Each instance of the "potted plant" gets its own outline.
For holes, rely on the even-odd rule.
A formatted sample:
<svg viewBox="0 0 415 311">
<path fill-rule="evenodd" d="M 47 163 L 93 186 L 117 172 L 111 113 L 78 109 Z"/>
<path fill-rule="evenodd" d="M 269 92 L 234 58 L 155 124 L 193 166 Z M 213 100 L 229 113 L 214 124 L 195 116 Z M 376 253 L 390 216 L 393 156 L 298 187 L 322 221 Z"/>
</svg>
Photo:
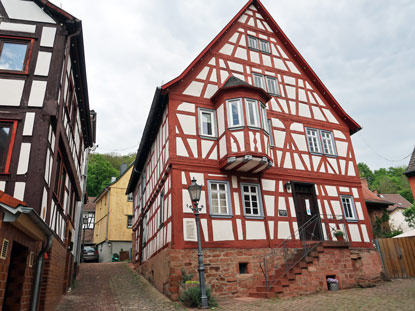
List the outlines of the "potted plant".
<svg viewBox="0 0 415 311">
<path fill-rule="evenodd" d="M 338 284 L 338 280 L 335 278 L 327 278 L 328 289 L 331 291 L 337 291 L 339 289 Z"/>
<path fill-rule="evenodd" d="M 335 230 L 333 233 L 337 240 L 340 241 L 344 241 L 344 232 L 340 230 Z"/>
</svg>

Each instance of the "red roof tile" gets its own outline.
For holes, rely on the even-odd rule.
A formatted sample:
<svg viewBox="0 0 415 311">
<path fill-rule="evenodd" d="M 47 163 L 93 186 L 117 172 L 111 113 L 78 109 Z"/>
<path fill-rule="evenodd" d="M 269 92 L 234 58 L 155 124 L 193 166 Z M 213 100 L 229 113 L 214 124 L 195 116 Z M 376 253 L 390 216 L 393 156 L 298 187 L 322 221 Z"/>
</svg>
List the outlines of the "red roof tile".
<svg viewBox="0 0 415 311">
<path fill-rule="evenodd" d="M 8 206 L 12 208 L 16 208 L 19 206 L 27 206 L 27 204 L 26 203 L 15 198 L 7 194 L 0 190 L 0 203 L 1 203 Z"/>
</svg>

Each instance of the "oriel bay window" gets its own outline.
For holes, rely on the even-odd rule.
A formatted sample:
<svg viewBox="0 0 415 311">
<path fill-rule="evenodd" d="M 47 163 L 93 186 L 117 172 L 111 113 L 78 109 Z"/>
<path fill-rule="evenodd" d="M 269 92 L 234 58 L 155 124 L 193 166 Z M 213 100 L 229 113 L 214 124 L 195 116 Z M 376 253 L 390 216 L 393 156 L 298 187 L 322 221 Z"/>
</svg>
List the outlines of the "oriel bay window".
<svg viewBox="0 0 415 311">
<path fill-rule="evenodd" d="M 11 71 L 21 73 L 28 73 L 30 48 L 34 40 L 35 39 L 27 39 L 4 37 L 0 37 L 0 70 Z"/>
<path fill-rule="evenodd" d="M 243 183 L 241 184 L 242 190 L 242 197 L 244 212 L 244 216 L 260 217 L 264 216 L 263 215 L 263 210 L 261 196 L 260 189 L 258 184 L 253 184 Z"/>
<path fill-rule="evenodd" d="M 229 128 L 242 127 L 244 124 L 243 120 L 242 103 L 242 99 L 237 99 L 227 100 L 228 120 L 228 126 Z"/>
<path fill-rule="evenodd" d="M 230 195 L 229 190 L 230 192 L 229 183 L 226 181 L 208 181 L 209 204 L 210 210 L 210 215 L 223 216 L 232 216 L 232 209 L 230 203 Z"/>
<path fill-rule="evenodd" d="M 246 112 L 247 118 L 247 125 L 251 127 L 255 127 L 258 128 L 260 127 L 260 123 L 258 113 L 258 102 L 255 100 L 249 99 L 245 99 Z"/>
<path fill-rule="evenodd" d="M 257 100 L 248 98 L 239 98 L 237 99 L 232 99 L 227 101 L 228 128 L 230 129 L 243 127 L 245 123 L 249 127 L 258 129 L 263 128 L 268 134 L 268 127 L 267 120 L 266 107 L 262 103 Z M 244 102 L 246 121 L 244 123 L 244 115 L 242 101 Z M 260 118 L 259 110 L 261 114 Z"/>
<path fill-rule="evenodd" d="M 9 173 L 11 159 L 15 136 L 17 128 L 17 121 L 0 120 L 0 173 Z"/>
</svg>

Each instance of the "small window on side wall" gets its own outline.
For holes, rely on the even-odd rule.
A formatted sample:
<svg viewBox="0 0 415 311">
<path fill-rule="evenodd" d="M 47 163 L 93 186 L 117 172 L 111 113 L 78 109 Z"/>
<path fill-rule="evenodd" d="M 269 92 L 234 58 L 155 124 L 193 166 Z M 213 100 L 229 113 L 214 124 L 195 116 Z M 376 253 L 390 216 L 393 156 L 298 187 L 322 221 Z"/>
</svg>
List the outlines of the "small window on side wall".
<svg viewBox="0 0 415 311">
<path fill-rule="evenodd" d="M 341 201 L 345 218 L 347 220 L 357 220 L 356 213 L 356 208 L 355 210 L 354 202 L 352 196 L 341 195 Z"/>
<path fill-rule="evenodd" d="M 22 73 L 26 73 L 28 70 L 28 57 L 31 40 L 24 40 L 5 38 L 0 37 L 0 70 Z"/>
<path fill-rule="evenodd" d="M 216 130 L 216 120 L 215 111 L 213 110 L 206 109 L 200 108 L 199 111 L 199 132 L 200 136 L 202 136 L 210 138 L 215 138 L 217 137 Z"/>
<path fill-rule="evenodd" d="M 132 220 L 133 216 L 131 215 L 127 215 L 127 228 L 132 228 Z"/>
<path fill-rule="evenodd" d="M 0 173 L 9 173 L 10 166 L 12 153 L 17 126 L 17 121 L 0 120 Z"/>
</svg>

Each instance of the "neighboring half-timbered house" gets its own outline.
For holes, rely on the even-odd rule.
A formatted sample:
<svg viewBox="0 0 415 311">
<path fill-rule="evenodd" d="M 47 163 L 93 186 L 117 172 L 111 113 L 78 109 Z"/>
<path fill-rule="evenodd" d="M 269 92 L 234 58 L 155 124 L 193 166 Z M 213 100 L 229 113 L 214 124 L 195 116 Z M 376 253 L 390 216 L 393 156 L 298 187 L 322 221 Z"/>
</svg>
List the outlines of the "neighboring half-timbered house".
<svg viewBox="0 0 415 311">
<path fill-rule="evenodd" d="M 90 113 L 95 120 L 95 114 L 89 107 L 81 21 L 46 0 L 31 1 L 11 0 L 0 0 L 0 159 L 0 190 L 24 203 L 13 209 L 1 207 L 0 242 L 7 240 L 8 248 L 3 248 L 0 260 L 1 271 L 12 276 L 15 270 L 28 275 L 33 271 L 33 277 L 20 279 L 9 286 L 3 281 L 0 286 L 0 299 L 4 300 L 3 306 L 13 309 L 26 310 L 40 297 L 39 309 L 54 309 L 61 297 L 71 285 L 78 234 L 81 202 L 83 198 L 83 186 L 84 150 L 94 143 L 94 133 Z M 25 292 L 24 296 L 14 291 L 21 287 Z M 38 266 L 43 264 L 43 275 L 39 275 Z M 37 282 L 41 283 L 41 288 L 32 285 Z M 4 286 L 9 290 L 5 295 Z"/>
<path fill-rule="evenodd" d="M 201 212 L 202 246 L 204 250 L 207 282 L 215 295 L 241 295 L 268 296 L 277 292 L 295 294 L 327 289 L 326 278 L 338 277 L 341 288 L 355 286 L 357 282 L 378 277 L 381 268 L 378 254 L 373 248 L 371 227 L 363 196 L 350 136 L 361 128 L 341 107 L 259 1 L 250 0 L 180 76 L 156 90 L 127 191 L 134 193 L 133 256 L 136 265 L 145 276 L 152 279 L 156 287 L 171 297 L 176 299 L 182 272 L 197 274 L 195 219 L 187 189 L 193 177 L 202 185 Z M 279 272 L 282 280 L 264 287 L 260 263 L 268 267 L 267 278 L 275 280 Z M 293 260 L 294 277 L 273 269 L 288 264 L 288 260 Z M 334 231 L 342 231 L 347 242 L 340 242 L 334 235 Z M 295 249 L 304 251 L 301 256 Z"/>
</svg>

